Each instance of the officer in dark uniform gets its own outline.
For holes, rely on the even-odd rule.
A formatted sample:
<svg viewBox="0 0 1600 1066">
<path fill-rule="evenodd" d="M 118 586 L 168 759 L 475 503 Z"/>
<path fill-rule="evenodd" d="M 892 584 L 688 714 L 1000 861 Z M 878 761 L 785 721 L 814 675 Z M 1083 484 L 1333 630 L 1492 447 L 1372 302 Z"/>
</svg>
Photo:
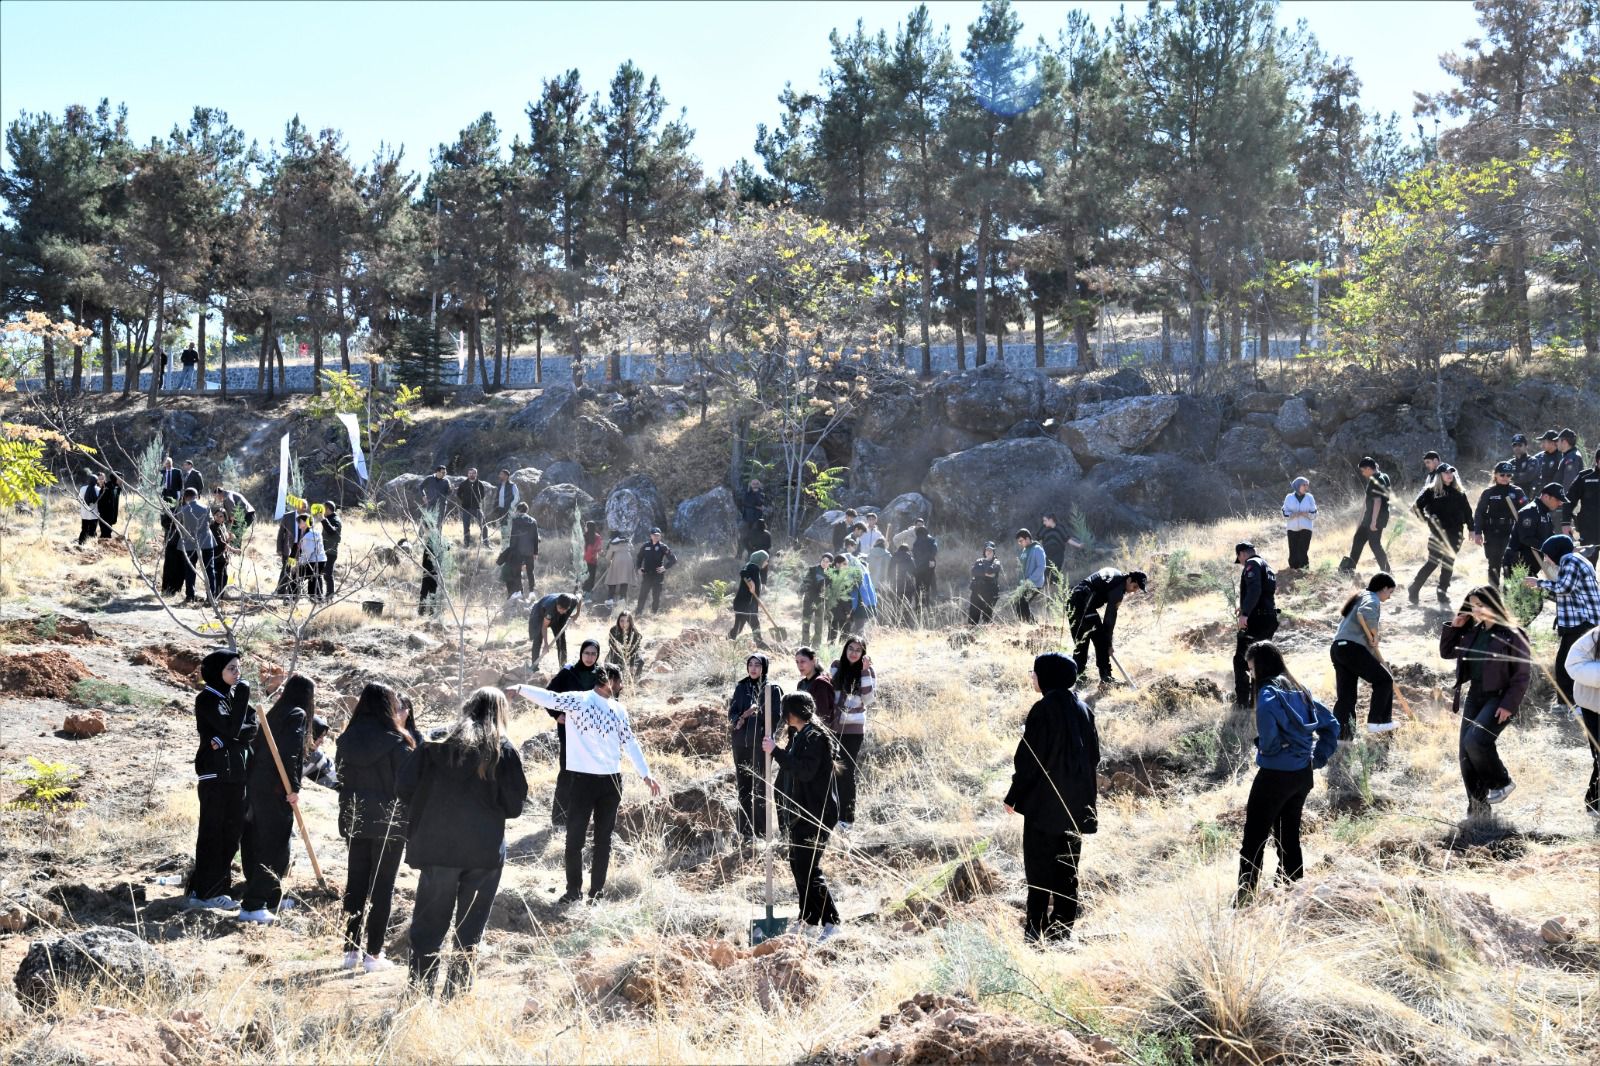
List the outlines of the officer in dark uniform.
<svg viewBox="0 0 1600 1066">
<path fill-rule="evenodd" d="M 1575 479 L 1568 490 L 1568 500 L 1564 509 L 1563 519 L 1569 535 L 1576 529 L 1576 539 L 1585 546 L 1600 544 L 1600 448 L 1596 448 L 1594 466 L 1581 472 Z"/>
<path fill-rule="evenodd" d="M 1235 562 L 1243 567 L 1239 591 L 1236 647 L 1233 663 L 1235 683 L 1235 707 L 1248 708 L 1254 704 L 1246 656 L 1247 649 L 1254 643 L 1271 639 L 1279 626 L 1278 611 L 1275 605 L 1276 576 L 1270 566 L 1260 556 L 1251 542 L 1239 542 L 1235 550 Z"/>
<path fill-rule="evenodd" d="M 1564 489 L 1570 490 L 1571 486 L 1583 469 L 1581 455 L 1578 451 L 1578 439 L 1575 431 L 1565 427 L 1558 436 L 1555 469 L 1555 474 L 1549 479 L 1560 483 Z"/>
<path fill-rule="evenodd" d="M 640 617 L 644 616 L 647 596 L 651 599 L 651 611 L 659 612 L 662 589 L 666 572 L 676 564 L 676 558 L 669 546 L 662 542 L 662 531 L 658 528 L 652 528 L 647 542 L 640 548 L 636 558 L 636 570 L 641 575 L 639 595 L 635 613 Z"/>
<path fill-rule="evenodd" d="M 1558 479 L 1556 475 L 1560 460 L 1560 454 L 1557 449 L 1557 443 L 1560 438 L 1560 431 L 1551 428 L 1538 438 L 1543 450 L 1537 458 L 1539 464 L 1537 485 L 1542 486 Z"/>
<path fill-rule="evenodd" d="M 1544 485 L 1538 498 L 1524 505 L 1518 512 L 1517 521 L 1503 561 L 1503 568 L 1509 573 L 1512 567 L 1521 564 L 1524 568 L 1527 576 L 1537 576 L 1542 572 L 1539 563 L 1539 551 L 1545 540 L 1556 533 L 1557 521 L 1566 501 L 1566 493 L 1558 481 Z"/>
<path fill-rule="evenodd" d="M 1483 546 L 1488 566 L 1489 583 L 1499 588 L 1501 565 L 1518 518 L 1518 511 L 1528 502 L 1526 494 L 1514 483 L 1515 463 L 1503 460 L 1494 467 L 1493 484 L 1481 493 L 1475 509 L 1472 529 L 1474 543 Z"/>
<path fill-rule="evenodd" d="M 1530 497 L 1544 483 L 1538 479 L 1539 461 L 1536 457 L 1529 455 L 1527 449 L 1528 442 L 1525 434 L 1517 433 L 1512 438 L 1512 457 L 1509 461 L 1512 468 L 1512 483 L 1522 490 L 1525 497 Z"/>
<path fill-rule="evenodd" d="M 1120 605 L 1127 593 L 1147 590 L 1147 575 L 1140 571 L 1124 572 L 1108 566 L 1089 575 L 1072 587 L 1068 600 L 1067 619 L 1075 645 L 1073 657 L 1078 666 L 1080 677 L 1084 676 L 1091 642 L 1095 652 L 1100 681 L 1103 686 L 1116 684 L 1111 662 L 1115 627 Z M 1102 607 L 1105 612 L 1103 620 L 1099 612 Z"/>
</svg>

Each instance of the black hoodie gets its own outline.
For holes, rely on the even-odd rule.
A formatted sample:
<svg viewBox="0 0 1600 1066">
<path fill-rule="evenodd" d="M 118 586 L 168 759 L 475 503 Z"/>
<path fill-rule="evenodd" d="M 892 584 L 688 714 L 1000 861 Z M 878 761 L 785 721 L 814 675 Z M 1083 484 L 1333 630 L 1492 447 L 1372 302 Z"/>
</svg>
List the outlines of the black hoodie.
<svg viewBox="0 0 1600 1066">
<path fill-rule="evenodd" d="M 354 717 L 336 742 L 336 766 L 340 796 L 339 824 L 341 835 L 347 839 L 405 839 L 407 828 L 407 811 L 399 797 L 397 784 L 400 771 L 415 752 L 391 723 L 372 715 Z"/>
<path fill-rule="evenodd" d="M 222 678 L 222 669 L 239 655 L 229 649 L 208 653 L 201 662 L 201 674 L 205 686 L 195 699 L 195 713 L 199 742 L 194 764 L 199 779 L 237 783 L 247 781 L 251 748 L 259 729 L 255 711 L 249 704 L 250 686 L 242 681 L 229 688 Z"/>
<path fill-rule="evenodd" d="M 1030 825 L 1048 832 L 1090 834 L 1097 830 L 1097 770 L 1100 754 L 1094 715 L 1070 689 L 1078 676 L 1074 662 L 1063 654 L 1051 653 L 1037 657 L 1033 666 L 1043 695 L 1029 710 L 1023 737 L 1014 755 L 1014 775 L 1005 802 L 1029 821 Z"/>
<path fill-rule="evenodd" d="M 291 790 L 298 792 L 302 784 L 307 713 L 302 707 L 277 705 L 270 709 L 265 717 L 266 724 L 277 747 Z M 282 803 L 285 795 L 281 779 L 266 740 L 266 730 L 259 730 L 249 768 L 248 789 L 252 806 L 262 810 L 268 801 Z"/>
<path fill-rule="evenodd" d="M 505 822 L 520 815 L 529 789 L 519 752 L 509 741 L 502 738 L 498 763 L 492 781 L 479 778 L 473 760 L 452 761 L 450 741 L 423 744 L 403 768 L 398 779 L 399 797 L 407 804 L 411 822 L 405 859 L 411 867 L 437 866 L 484 869 L 502 865 L 505 860 Z"/>
<path fill-rule="evenodd" d="M 839 801 L 837 786 L 838 743 L 835 736 L 814 722 L 808 722 L 790 740 L 787 748 L 773 748 L 773 758 L 782 771 L 780 778 L 782 789 L 779 801 L 783 812 L 790 816 L 790 823 L 796 830 L 814 833 L 819 824 L 831 829 L 838 823 Z"/>
<path fill-rule="evenodd" d="M 764 682 L 767 693 L 766 697 L 773 719 L 774 731 L 782 724 L 779 707 L 783 694 L 781 687 L 766 680 L 769 663 L 765 656 L 755 655 L 762 664 L 763 681 L 757 681 L 746 676 L 737 683 L 729 707 L 729 716 L 732 744 L 735 751 L 752 751 L 762 735 L 760 731 L 763 717 L 760 709 L 740 726 L 738 720 L 742 713 L 756 702 Z"/>
</svg>

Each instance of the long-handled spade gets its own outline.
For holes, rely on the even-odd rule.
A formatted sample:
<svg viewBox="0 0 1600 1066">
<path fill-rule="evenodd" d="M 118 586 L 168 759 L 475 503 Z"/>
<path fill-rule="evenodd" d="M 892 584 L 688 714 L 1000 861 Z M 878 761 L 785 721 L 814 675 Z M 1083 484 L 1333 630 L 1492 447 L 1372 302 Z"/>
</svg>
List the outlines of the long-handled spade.
<svg viewBox="0 0 1600 1066">
<path fill-rule="evenodd" d="M 775 879 L 773 842 L 776 832 L 776 804 L 772 754 L 768 752 L 765 756 L 766 835 L 765 858 L 765 917 L 752 920 L 750 928 L 750 941 L 753 946 L 771 938 L 783 935 L 787 931 L 788 919 L 774 916 Z M 773 728 L 771 709 L 765 698 L 767 690 L 763 690 L 763 700 L 764 736 L 771 736 Z"/>
<path fill-rule="evenodd" d="M 291 806 L 293 814 L 319 887 L 326 892 L 332 892 L 321 871 L 300 807 L 298 803 Z M 291 791 L 284 764 L 269 723 L 263 718 L 260 728 L 277 769 L 282 786 L 286 795 Z"/>
</svg>

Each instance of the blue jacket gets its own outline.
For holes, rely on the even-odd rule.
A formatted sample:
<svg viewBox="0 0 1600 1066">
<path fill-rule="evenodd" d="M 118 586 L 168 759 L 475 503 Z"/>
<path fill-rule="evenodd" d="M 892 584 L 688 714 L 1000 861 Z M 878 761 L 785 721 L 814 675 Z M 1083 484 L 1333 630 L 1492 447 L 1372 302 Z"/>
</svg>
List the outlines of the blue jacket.
<svg viewBox="0 0 1600 1066">
<path fill-rule="evenodd" d="M 1305 693 L 1287 684 L 1283 678 L 1276 678 L 1261 687 L 1257 699 L 1256 713 L 1258 734 L 1256 764 L 1263 769 L 1290 771 L 1323 767 L 1336 749 L 1340 731 L 1339 724 L 1330 711 Z"/>
<path fill-rule="evenodd" d="M 1046 582 L 1046 556 L 1042 547 L 1035 542 L 1019 554 L 1022 581 L 1029 583 L 1036 589 L 1043 589 Z"/>
</svg>

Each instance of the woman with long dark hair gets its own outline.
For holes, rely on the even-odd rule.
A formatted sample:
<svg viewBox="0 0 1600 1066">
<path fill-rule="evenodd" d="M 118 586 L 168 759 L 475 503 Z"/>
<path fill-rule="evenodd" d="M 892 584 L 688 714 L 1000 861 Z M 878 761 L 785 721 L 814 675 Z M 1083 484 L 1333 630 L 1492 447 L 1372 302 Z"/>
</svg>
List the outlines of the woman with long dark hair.
<svg viewBox="0 0 1600 1066">
<path fill-rule="evenodd" d="M 398 693 L 384 684 L 368 683 L 361 692 L 350 721 L 337 741 L 336 768 L 340 791 L 339 828 L 350 847 L 343 907 L 346 916 L 344 969 L 362 967 L 368 972 L 393 968 L 383 955 L 394 885 L 407 835 L 407 810 L 398 793 L 398 777 L 421 740 Z"/>
<path fill-rule="evenodd" d="M 778 748 L 772 735 L 763 737 L 762 748 L 782 770 L 786 788 L 776 799 L 784 809 L 790 827 L 789 858 L 799 904 L 800 933 L 804 935 L 814 930 L 824 942 L 837 934 L 840 916 L 820 864 L 831 831 L 838 821 L 838 792 L 839 748 L 836 736 L 817 719 L 815 703 L 809 693 L 800 692 L 785 696 L 780 704 L 789 733 L 788 747 Z"/>
<path fill-rule="evenodd" d="M 410 823 L 406 853 L 407 864 L 420 871 L 410 929 L 410 981 L 431 994 L 435 982 L 440 950 L 447 934 L 453 933 L 455 951 L 448 968 L 444 992 L 447 998 L 470 988 L 474 953 L 486 926 L 506 858 L 505 821 L 520 816 L 529 789 L 518 751 L 509 738 L 507 699 L 498 688 L 484 687 L 473 692 L 443 740 L 423 745 L 400 773 L 399 795 L 408 805 Z"/>
<path fill-rule="evenodd" d="M 1456 662 L 1453 708 L 1460 716 L 1458 756 L 1468 801 L 1468 817 L 1487 816 L 1490 805 L 1502 802 L 1516 788 L 1497 750 L 1498 737 L 1516 715 L 1531 681 L 1531 655 L 1528 635 L 1512 620 L 1499 590 L 1490 584 L 1471 589 L 1460 610 L 1441 630 L 1440 655 Z"/>
<path fill-rule="evenodd" d="M 830 673 L 838 712 L 838 734 L 843 756 L 843 767 L 839 781 L 841 810 L 838 831 L 849 832 L 856 818 L 857 780 L 860 754 L 863 747 L 866 713 L 875 697 L 876 680 L 865 637 L 852 633 L 846 639 L 839 658 L 830 665 Z"/>
<path fill-rule="evenodd" d="M 283 899 L 282 883 L 289 866 L 291 838 L 294 824 L 293 809 L 298 803 L 307 743 L 307 725 L 314 713 L 315 687 L 311 679 L 293 673 L 284 683 L 255 742 L 250 762 L 245 825 L 240 849 L 246 884 L 239 920 L 267 925 L 274 921 Z M 284 769 L 281 776 L 268 741 L 268 730 Z"/>
<path fill-rule="evenodd" d="M 207 653 L 200 665 L 203 686 L 194 703 L 199 743 L 194 762 L 199 802 L 199 819 L 195 857 L 186 892 L 190 905 L 230 911 L 239 905 L 229 895 L 231 862 L 240 845 L 244 829 L 247 784 L 252 749 L 259 726 L 254 708 L 250 704 L 250 685 L 242 680 L 239 653 L 228 649 Z"/>
<path fill-rule="evenodd" d="M 1257 771 L 1247 800 L 1235 907 L 1249 903 L 1258 885 L 1267 838 L 1274 840 L 1279 862 L 1276 881 L 1286 884 L 1304 876 L 1300 834 L 1304 802 L 1313 785 L 1313 770 L 1325 766 L 1336 749 L 1341 727 L 1332 714 L 1292 677 L 1276 644 L 1260 640 L 1246 649 L 1245 658 L 1255 692 Z"/>
<path fill-rule="evenodd" d="M 636 681 L 644 666 L 642 651 L 642 635 L 638 629 L 632 611 L 624 609 L 617 613 L 608 634 L 608 650 L 606 661 L 625 671 L 629 676 L 630 681 Z"/>
<path fill-rule="evenodd" d="M 597 522 L 591 520 L 585 523 L 584 534 L 584 542 L 582 556 L 587 572 L 582 588 L 583 593 L 591 593 L 595 586 L 598 574 L 598 563 L 602 548 L 602 538 Z"/>
<path fill-rule="evenodd" d="M 1435 475 L 1414 501 L 1413 510 L 1427 523 L 1429 530 L 1428 557 L 1408 588 L 1409 602 L 1416 605 L 1419 601 L 1420 592 L 1435 569 L 1439 570 L 1437 597 L 1441 604 L 1449 602 L 1448 588 L 1451 583 L 1456 556 L 1474 519 L 1471 503 L 1459 480 L 1456 468 L 1442 464 L 1435 470 Z"/>
<path fill-rule="evenodd" d="M 599 667 L 600 646 L 597 640 L 586 639 L 581 643 L 578 658 L 573 662 L 562 667 L 549 682 L 548 690 L 554 692 L 587 692 L 593 689 L 602 677 Z M 570 805 L 571 775 L 567 768 L 567 739 L 565 715 L 551 708 L 548 712 L 555 721 L 558 739 L 558 773 L 552 801 L 552 825 L 563 828 L 567 822 L 567 813 Z"/>
<path fill-rule="evenodd" d="M 763 654 L 752 654 L 746 658 L 747 675 L 737 683 L 729 704 L 730 742 L 735 769 L 739 809 L 739 832 L 746 842 L 766 833 L 766 808 L 764 783 L 759 755 L 761 738 L 779 725 L 779 710 L 783 694 L 782 688 L 768 679 L 769 660 Z"/>
<path fill-rule="evenodd" d="M 1397 584 L 1390 574 L 1381 571 L 1369 580 L 1366 590 L 1352 595 L 1341 609 L 1341 621 L 1330 649 L 1336 680 L 1336 701 L 1334 710 L 1343 738 L 1353 738 L 1353 720 L 1360 681 L 1366 680 L 1372 688 L 1371 703 L 1367 719 L 1367 731 L 1374 734 L 1392 731 L 1396 726 L 1392 718 L 1394 683 L 1392 675 L 1377 655 L 1382 605 L 1392 596 Z"/>
</svg>

